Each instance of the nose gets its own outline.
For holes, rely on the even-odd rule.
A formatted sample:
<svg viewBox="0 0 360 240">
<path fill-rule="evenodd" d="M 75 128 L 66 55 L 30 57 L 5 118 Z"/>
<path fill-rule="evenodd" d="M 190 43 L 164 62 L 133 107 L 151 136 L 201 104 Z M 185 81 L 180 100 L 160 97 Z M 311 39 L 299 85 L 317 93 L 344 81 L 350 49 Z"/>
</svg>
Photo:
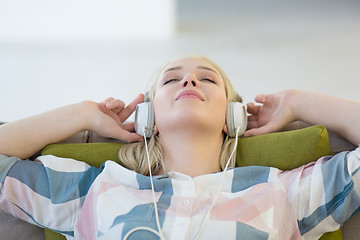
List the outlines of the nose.
<svg viewBox="0 0 360 240">
<path fill-rule="evenodd" d="M 189 85 L 194 86 L 192 87 L 197 87 L 198 85 L 197 80 L 192 76 L 186 75 L 188 76 L 185 76 L 182 82 L 182 86 L 185 87 Z"/>
</svg>

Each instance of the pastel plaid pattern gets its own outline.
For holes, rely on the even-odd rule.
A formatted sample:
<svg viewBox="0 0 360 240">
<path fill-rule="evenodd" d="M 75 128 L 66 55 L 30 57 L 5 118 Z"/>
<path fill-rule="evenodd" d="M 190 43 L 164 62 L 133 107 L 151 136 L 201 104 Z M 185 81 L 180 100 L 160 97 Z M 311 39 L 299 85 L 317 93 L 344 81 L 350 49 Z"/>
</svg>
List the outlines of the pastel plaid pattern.
<svg viewBox="0 0 360 240">
<path fill-rule="evenodd" d="M 359 209 L 360 203 L 359 169 L 360 165 L 360 148 L 353 151 L 341 153 L 333 157 L 324 157 L 315 162 L 290 171 L 281 171 L 275 168 L 255 166 L 229 169 L 225 174 L 225 179 L 200 239 L 276 239 L 317 239 L 325 232 L 336 230 Z M 157 229 L 149 177 L 131 171 L 112 161 L 107 161 L 99 168 L 92 167 L 83 162 L 51 156 L 42 156 L 33 161 L 21 161 L 17 158 L 0 155 L 0 209 L 39 226 L 49 228 L 64 234 L 70 239 L 121 239 L 132 229 L 142 226 Z M 219 189 L 223 172 L 204 175 L 193 178 L 177 172 L 171 172 L 164 175 L 153 177 L 157 204 L 162 231 L 167 239 L 194 239 Z M 129 239 L 159 239 L 153 233 L 139 229 L 131 235 Z"/>
</svg>

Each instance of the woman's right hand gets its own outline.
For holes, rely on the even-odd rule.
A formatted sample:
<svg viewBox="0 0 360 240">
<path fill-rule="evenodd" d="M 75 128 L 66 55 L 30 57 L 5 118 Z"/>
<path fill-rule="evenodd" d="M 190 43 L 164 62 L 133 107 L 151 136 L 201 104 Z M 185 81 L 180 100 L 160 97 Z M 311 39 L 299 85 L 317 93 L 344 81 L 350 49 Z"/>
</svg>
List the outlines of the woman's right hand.
<svg viewBox="0 0 360 240">
<path fill-rule="evenodd" d="M 143 101 L 144 97 L 141 93 L 127 106 L 121 101 L 110 98 L 101 103 L 86 101 L 61 107 L 42 113 L 22 119 L 4 124 L 0 126 L 0 153 L 9 156 L 16 156 L 22 159 L 28 158 L 46 146 L 47 144 L 59 142 L 75 134 L 84 130 L 90 130 L 104 137 L 108 137 L 120 139 L 128 142 L 141 141 L 142 137 L 134 132 L 134 123 L 124 123 L 136 108 L 137 104 Z"/>
<path fill-rule="evenodd" d="M 144 98 L 144 94 L 139 94 L 131 103 L 126 106 L 124 102 L 118 99 L 109 98 L 102 102 L 98 103 L 88 101 L 84 102 L 86 103 L 90 109 L 90 115 L 88 125 L 88 129 L 104 137 L 108 137 L 123 140 L 127 142 L 134 142 L 143 140 L 143 137 L 135 133 L 134 122 L 124 123 L 136 109 L 137 104 L 143 102 Z"/>
</svg>

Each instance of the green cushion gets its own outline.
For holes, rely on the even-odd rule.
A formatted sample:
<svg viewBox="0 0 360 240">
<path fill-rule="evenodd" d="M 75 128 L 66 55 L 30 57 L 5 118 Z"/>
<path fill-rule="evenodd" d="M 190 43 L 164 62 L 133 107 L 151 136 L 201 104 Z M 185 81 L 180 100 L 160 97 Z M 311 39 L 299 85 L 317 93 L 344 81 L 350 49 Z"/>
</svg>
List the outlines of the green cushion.
<svg viewBox="0 0 360 240">
<path fill-rule="evenodd" d="M 327 131 L 324 126 L 319 125 L 297 130 L 275 133 L 239 139 L 236 166 L 241 166 L 258 165 L 275 167 L 284 170 L 294 169 L 295 168 L 316 160 L 322 156 L 332 154 Z M 117 156 L 118 150 L 125 144 L 119 143 L 80 143 L 76 144 L 53 144 L 49 145 L 43 150 L 42 155 L 53 155 L 63 157 L 71 158 L 86 162 L 91 165 L 99 167 L 105 160 L 113 160 L 120 163 Z M 320 240 L 338 240 L 342 239 L 341 230 L 330 233 L 324 234 Z M 65 239 L 63 236 L 50 230 L 45 229 L 46 240 L 56 240 Z"/>
<path fill-rule="evenodd" d="M 321 125 L 317 125 L 311 127 L 290 131 L 274 133 L 240 139 L 238 144 L 236 166 L 248 166 L 252 165 L 269 166 L 284 170 L 288 170 L 296 168 L 318 159 L 323 156 L 333 154 L 330 144 L 327 131 L 325 127 Z"/>
<path fill-rule="evenodd" d="M 117 162 L 121 164 L 121 163 L 118 159 L 118 152 L 120 148 L 125 144 L 123 143 L 75 143 L 71 144 L 52 144 L 45 147 L 42 152 L 42 155 L 54 155 L 59 157 L 70 158 L 85 162 L 91 165 L 96 167 L 100 167 L 106 160 L 112 160 Z"/>
</svg>

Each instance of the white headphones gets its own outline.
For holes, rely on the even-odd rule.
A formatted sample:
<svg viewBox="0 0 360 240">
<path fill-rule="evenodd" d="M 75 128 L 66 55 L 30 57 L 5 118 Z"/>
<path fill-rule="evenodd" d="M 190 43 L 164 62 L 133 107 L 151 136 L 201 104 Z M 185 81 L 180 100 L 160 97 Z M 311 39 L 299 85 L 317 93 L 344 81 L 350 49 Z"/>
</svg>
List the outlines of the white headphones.
<svg viewBox="0 0 360 240">
<path fill-rule="evenodd" d="M 226 125 L 228 132 L 228 136 L 230 137 L 234 137 L 236 136 L 236 132 L 238 129 L 239 133 L 239 136 L 242 136 L 246 130 L 247 126 L 247 106 L 241 102 L 229 102 L 227 107 L 226 118 Z"/>
<path fill-rule="evenodd" d="M 229 102 L 227 107 L 226 118 L 226 124 L 228 132 L 229 137 L 236 137 L 236 130 L 239 129 L 239 136 L 243 135 L 246 130 L 247 124 L 247 109 L 246 105 L 241 102 Z M 135 112 L 135 129 L 136 133 L 147 138 L 151 137 L 153 133 L 154 121 L 154 113 L 153 108 L 151 102 L 144 102 L 137 105 Z M 145 136 L 143 135 L 145 131 Z"/>
</svg>

